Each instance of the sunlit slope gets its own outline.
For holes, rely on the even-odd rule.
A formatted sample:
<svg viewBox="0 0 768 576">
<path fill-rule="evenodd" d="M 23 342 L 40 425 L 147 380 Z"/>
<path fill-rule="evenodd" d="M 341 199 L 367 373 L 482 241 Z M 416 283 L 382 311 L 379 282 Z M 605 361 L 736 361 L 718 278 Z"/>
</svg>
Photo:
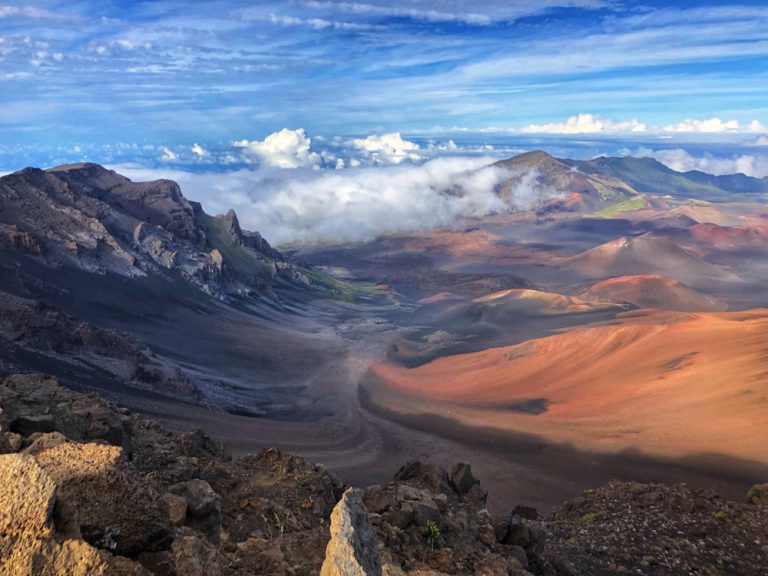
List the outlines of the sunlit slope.
<svg viewBox="0 0 768 576">
<path fill-rule="evenodd" d="M 611 278 L 591 285 L 581 292 L 580 296 L 585 299 L 600 302 L 628 303 L 643 308 L 657 308 L 662 310 L 683 311 L 716 311 L 724 309 L 723 305 L 714 299 L 704 295 L 671 278 L 660 275 L 631 275 Z"/>
<path fill-rule="evenodd" d="M 374 365 L 367 390 L 373 403 L 398 412 L 442 414 L 466 425 L 494 427 L 506 431 L 538 435 L 553 441 L 573 443 L 581 448 L 610 451 L 635 448 L 655 454 L 679 456 L 713 452 L 768 463 L 768 309 L 732 313 L 679 314 L 666 312 L 627 313 L 617 324 L 575 328 L 553 336 L 480 352 L 441 358 L 412 370 L 388 362 Z"/>
</svg>

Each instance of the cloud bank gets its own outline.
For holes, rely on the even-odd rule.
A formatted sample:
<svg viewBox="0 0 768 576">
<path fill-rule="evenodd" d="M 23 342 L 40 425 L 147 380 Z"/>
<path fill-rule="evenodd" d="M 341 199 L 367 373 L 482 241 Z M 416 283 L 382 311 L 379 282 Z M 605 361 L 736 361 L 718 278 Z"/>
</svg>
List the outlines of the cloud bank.
<svg viewBox="0 0 768 576">
<path fill-rule="evenodd" d="M 748 154 L 735 155 L 730 157 L 717 157 L 711 154 L 696 156 L 681 148 L 652 151 L 644 149 L 641 155 L 652 156 L 670 168 L 681 172 L 696 170 L 717 175 L 742 173 L 748 176 L 760 178 L 768 176 L 768 156 Z"/>
<path fill-rule="evenodd" d="M 186 196 L 202 202 L 207 211 L 216 214 L 234 207 L 245 229 L 259 230 L 272 243 L 331 241 L 337 242 L 364 241 L 386 234 L 422 230 L 451 225 L 462 219 L 531 208 L 554 197 L 555 193 L 538 187 L 534 174 L 524 175 L 509 198 L 502 199 L 496 192 L 499 184 L 514 174 L 501 167 L 489 166 L 493 158 L 437 158 L 420 165 L 401 164 L 384 167 L 365 167 L 340 170 L 316 170 L 309 168 L 286 170 L 270 168 L 246 169 L 220 174 L 194 174 L 189 172 L 146 169 L 119 165 L 112 168 L 134 179 L 173 178 L 179 182 Z"/>
<path fill-rule="evenodd" d="M 572 135 L 577 134 L 630 134 L 647 133 L 651 134 L 664 133 L 705 134 L 756 133 L 768 131 L 768 126 L 756 119 L 749 122 L 740 122 L 736 119 L 724 120 L 718 117 L 703 119 L 695 119 L 689 118 L 677 123 L 664 126 L 650 125 L 633 118 L 625 121 L 611 119 L 588 113 L 584 113 L 569 117 L 565 122 L 538 124 L 529 124 L 520 130 L 524 133 Z"/>
<path fill-rule="evenodd" d="M 628 121 L 617 121 L 590 114 L 580 114 L 569 118 L 563 123 L 531 124 L 523 128 L 521 132 L 530 133 L 555 134 L 583 134 L 616 133 L 624 132 L 641 133 L 646 131 L 647 126 L 634 118 Z"/>
</svg>

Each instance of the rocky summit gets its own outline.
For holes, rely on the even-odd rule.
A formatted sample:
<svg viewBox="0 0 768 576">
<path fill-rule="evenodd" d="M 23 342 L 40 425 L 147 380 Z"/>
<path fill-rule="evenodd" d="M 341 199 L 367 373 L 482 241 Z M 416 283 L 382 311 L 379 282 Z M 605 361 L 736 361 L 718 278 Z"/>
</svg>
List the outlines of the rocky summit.
<svg viewBox="0 0 768 576">
<path fill-rule="evenodd" d="M 505 513 L 487 507 L 487 494 L 467 463 L 458 463 L 449 471 L 425 462 L 409 461 L 386 486 L 348 487 L 322 467 L 271 448 L 233 460 L 222 446 L 196 429 L 180 435 L 91 394 L 78 393 L 60 386 L 54 378 L 39 374 L 11 375 L 0 383 L 0 575 L 269 575 L 388 576 L 457 574 L 495 576 L 613 574 L 681 575 L 763 574 L 768 561 L 768 510 L 765 485 L 754 486 L 744 503 L 728 502 L 710 491 L 693 491 L 685 487 L 616 482 L 586 493 L 543 518 L 525 504 Z"/>
<path fill-rule="evenodd" d="M 206 214 L 199 203 L 187 200 L 175 182 L 166 180 L 138 183 L 96 164 L 82 163 L 59 166 L 45 170 L 28 168 L 0 178 L 0 248 L 30 257 L 46 267 L 58 268 L 66 266 L 101 275 L 110 273 L 131 279 L 174 273 L 205 293 L 221 298 L 235 295 L 270 294 L 273 287 L 281 284 L 311 286 L 323 291 L 323 281 L 316 282 L 299 267 L 290 263 L 258 233 L 241 230 L 235 211 L 217 217 Z"/>
</svg>

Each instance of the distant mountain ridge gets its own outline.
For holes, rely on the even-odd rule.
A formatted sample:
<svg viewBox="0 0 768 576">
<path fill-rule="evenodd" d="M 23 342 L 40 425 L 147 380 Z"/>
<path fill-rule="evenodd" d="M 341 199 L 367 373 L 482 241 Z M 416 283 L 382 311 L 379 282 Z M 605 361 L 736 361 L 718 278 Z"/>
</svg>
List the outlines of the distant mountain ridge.
<svg viewBox="0 0 768 576">
<path fill-rule="evenodd" d="M 174 181 L 136 182 L 96 164 L 82 163 L 59 166 L 45 170 L 28 168 L 0 178 L 0 249 L 28 256 L 47 266 L 69 266 L 97 274 L 111 273 L 130 278 L 172 271 L 207 294 L 221 298 L 236 295 L 246 296 L 271 294 L 272 288 L 281 284 L 323 290 L 330 290 L 331 283 L 324 284 L 320 274 L 312 274 L 289 262 L 258 233 L 241 230 L 235 211 L 217 217 L 206 214 L 199 203 L 187 200 Z"/>
<path fill-rule="evenodd" d="M 600 157 L 586 161 L 556 158 L 541 150 L 521 154 L 494 164 L 508 169 L 514 175 L 500 187 L 500 195 L 510 194 L 526 175 L 535 170 L 537 184 L 543 188 L 559 192 L 563 196 L 558 200 L 549 202 L 543 211 L 562 210 L 582 212 L 595 211 L 613 204 L 629 201 L 634 209 L 644 206 L 643 194 L 724 201 L 741 194 L 768 194 L 768 178 L 754 178 L 740 173 L 716 176 L 699 171 L 678 172 L 652 158 L 620 157 Z"/>
</svg>

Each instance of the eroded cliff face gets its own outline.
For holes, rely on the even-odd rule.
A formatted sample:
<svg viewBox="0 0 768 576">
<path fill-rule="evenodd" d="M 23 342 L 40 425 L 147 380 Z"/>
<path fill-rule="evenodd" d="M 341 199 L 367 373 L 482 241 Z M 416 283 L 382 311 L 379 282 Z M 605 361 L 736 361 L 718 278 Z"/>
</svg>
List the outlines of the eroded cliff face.
<svg viewBox="0 0 768 576">
<path fill-rule="evenodd" d="M 325 292 L 333 290 L 322 282 L 314 281 L 298 267 L 288 261 L 256 232 L 242 231 L 234 211 L 215 217 L 205 214 L 200 204 L 186 200 L 177 183 L 169 180 L 137 183 L 95 164 L 71 164 L 45 170 L 30 168 L 0 178 L 0 249 L 27 256 L 47 266 L 56 267 L 69 266 L 97 274 L 111 273 L 130 278 L 143 277 L 166 270 L 179 273 L 186 281 L 208 294 L 223 298 L 229 295 L 272 295 L 271 288 L 282 282 Z"/>
<path fill-rule="evenodd" d="M 56 379 L 39 374 L 9 376 L 0 383 L 0 574 L 237 575 L 375 575 L 446 575 L 604 574 L 761 573 L 768 560 L 766 487 L 754 487 L 746 505 L 723 501 L 711 492 L 693 491 L 685 487 L 614 483 L 587 493 L 542 520 L 533 509 L 521 506 L 504 515 L 487 510 L 485 493 L 468 464 L 457 464 L 450 472 L 424 462 L 408 462 L 388 485 L 349 489 L 321 467 L 271 448 L 233 461 L 222 447 L 198 430 L 179 435 L 91 394 L 77 393 L 59 386 Z"/>
</svg>

